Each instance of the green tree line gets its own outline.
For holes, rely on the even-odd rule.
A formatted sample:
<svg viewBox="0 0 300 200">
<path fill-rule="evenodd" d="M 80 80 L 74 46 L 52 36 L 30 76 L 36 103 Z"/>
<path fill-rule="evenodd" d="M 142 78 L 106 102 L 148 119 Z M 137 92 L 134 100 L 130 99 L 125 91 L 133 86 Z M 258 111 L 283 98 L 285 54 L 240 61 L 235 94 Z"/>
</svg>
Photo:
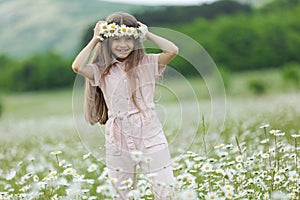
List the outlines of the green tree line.
<svg viewBox="0 0 300 200">
<path fill-rule="evenodd" d="M 300 63 L 300 56 L 298 56 L 300 49 L 300 0 L 275 0 L 261 8 L 257 9 L 253 9 L 246 5 L 242 5 L 232 1 L 218 1 L 213 4 L 209 5 L 198 6 L 194 8 L 190 7 L 170 7 L 146 13 L 137 15 L 137 18 L 146 23 L 150 26 L 154 25 L 172 29 L 183 33 L 191 37 L 200 43 L 208 52 L 221 70 L 226 71 L 236 71 L 253 70 L 265 68 L 278 68 L 293 62 L 294 66 Z M 20 91 L 41 90 L 73 86 L 75 76 L 70 67 L 72 58 L 66 58 L 61 55 L 50 52 L 47 53 L 34 55 L 21 60 L 15 60 L 5 55 L 0 55 L 0 90 L 15 91 Z M 192 66 L 179 56 L 170 64 L 183 74 L 192 76 L 194 73 Z M 94 22 L 84 31 L 80 48 L 86 44 L 92 36 Z M 155 15 L 164 17 L 160 17 L 160 21 L 156 20 Z M 204 12 L 205 8 L 210 11 Z M 177 14 L 181 18 L 176 18 Z M 188 50 L 193 52 L 193 48 Z"/>
<path fill-rule="evenodd" d="M 300 14 L 300 3 L 297 6 L 276 12 L 269 11 L 261 12 L 259 10 L 252 14 L 248 15 L 242 13 L 232 16 L 220 16 L 217 20 L 211 21 L 203 19 L 198 19 L 189 24 L 178 26 L 178 30 L 190 36 L 199 42 L 209 53 L 218 65 L 226 66 L 227 69 L 235 71 L 280 67 L 289 62 L 300 62 L 300 58 L 297 53 L 300 52 L 300 25 L 298 21 Z"/>
<path fill-rule="evenodd" d="M 223 1 L 218 1 L 214 3 L 208 4 L 204 4 L 196 6 L 173 6 L 165 7 L 165 9 L 153 10 L 148 11 L 135 15 L 137 19 L 152 25 L 153 26 L 166 24 L 164 25 L 172 24 L 176 25 L 189 22 L 200 17 L 207 19 L 215 19 L 221 15 L 233 15 L 240 12 L 245 13 L 252 13 L 252 7 L 247 4 L 241 4 L 233 0 L 221 0 Z"/>
<path fill-rule="evenodd" d="M 24 59 L 25 60 L 15 60 L 5 55 L 0 55 L 0 89 L 3 91 L 32 91 L 53 89 L 58 88 L 65 87 L 69 87 L 73 84 L 75 76 L 70 67 L 71 61 L 65 58 L 60 55 L 50 52 L 47 53 L 34 55 Z"/>
<path fill-rule="evenodd" d="M 191 21 L 187 21 L 178 25 L 172 24 L 168 26 L 173 29 L 183 33 L 191 37 L 204 47 L 219 67 L 232 71 L 237 71 L 254 70 L 266 68 L 279 68 L 284 66 L 289 63 L 300 63 L 300 56 L 298 55 L 300 51 L 300 25 L 299 21 L 300 15 L 300 0 L 293 0 L 289 1 L 281 0 L 275 0 L 261 8 L 255 9 L 249 12 L 246 8 L 235 6 L 236 11 L 229 15 L 217 14 L 219 9 L 215 10 L 215 17 L 213 19 L 201 16 Z M 190 66 L 179 57 L 173 61 L 175 67 L 183 73 L 192 75 L 193 71 L 190 70 Z M 222 5 L 231 4 L 230 2 L 223 1 Z M 168 13 L 168 15 L 173 15 L 173 13 Z M 162 23 L 165 21 L 161 18 Z M 194 50 L 190 49 L 191 53 Z"/>
</svg>

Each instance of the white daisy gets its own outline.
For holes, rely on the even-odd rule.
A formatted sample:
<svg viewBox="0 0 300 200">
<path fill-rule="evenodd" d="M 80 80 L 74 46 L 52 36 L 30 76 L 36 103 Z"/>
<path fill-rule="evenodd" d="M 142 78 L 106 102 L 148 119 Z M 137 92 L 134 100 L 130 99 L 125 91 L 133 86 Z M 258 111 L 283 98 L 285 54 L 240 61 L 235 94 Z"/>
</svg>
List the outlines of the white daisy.
<svg viewBox="0 0 300 200">
<path fill-rule="evenodd" d="M 108 26 L 107 22 L 105 22 L 99 25 L 100 29 L 99 34 L 104 34 L 108 32 Z"/>
<path fill-rule="evenodd" d="M 64 170 L 63 174 L 67 175 L 71 175 L 76 172 L 75 171 L 73 168 L 72 168 L 68 168 Z"/>
<path fill-rule="evenodd" d="M 185 200 L 196 200 L 198 199 L 196 191 L 192 190 L 186 190 L 181 193 L 181 198 Z"/>
<path fill-rule="evenodd" d="M 298 180 L 298 173 L 295 171 L 290 171 L 289 174 L 289 180 L 294 182 Z"/>
<path fill-rule="evenodd" d="M 267 128 L 271 125 L 268 124 L 266 124 L 259 127 L 260 128 Z"/>
<path fill-rule="evenodd" d="M 300 137 L 300 134 L 292 134 L 291 136 L 294 138 L 296 138 Z"/>
<path fill-rule="evenodd" d="M 130 154 L 131 158 L 135 163 L 139 163 L 142 159 L 143 157 L 143 153 L 140 151 L 132 151 Z"/>
<path fill-rule="evenodd" d="M 144 159 L 146 163 L 149 163 L 153 160 L 152 157 L 145 157 L 145 159 Z"/>
<path fill-rule="evenodd" d="M 73 184 L 67 189 L 66 190 L 67 198 L 74 199 L 80 198 L 82 194 L 81 185 L 81 184 L 77 182 Z"/>
<path fill-rule="evenodd" d="M 127 35 L 127 26 L 123 25 L 121 25 L 119 29 L 120 31 L 120 35 L 123 36 Z"/>
<path fill-rule="evenodd" d="M 243 159 L 241 155 L 240 155 L 235 158 L 236 162 L 242 162 L 243 160 Z"/>
<path fill-rule="evenodd" d="M 242 168 L 242 164 L 241 163 L 237 163 L 236 165 L 236 169 L 239 170 L 243 169 Z"/>
<path fill-rule="evenodd" d="M 131 178 L 127 179 L 121 182 L 121 185 L 126 185 L 127 188 L 129 188 L 133 186 L 133 182 Z"/>
<path fill-rule="evenodd" d="M 225 197 L 228 199 L 233 199 L 234 198 L 234 194 L 233 191 L 229 191 L 225 192 Z"/>
<path fill-rule="evenodd" d="M 62 151 L 57 150 L 53 150 L 55 151 L 49 153 L 52 155 L 58 155 L 62 153 Z"/>
<path fill-rule="evenodd" d="M 228 192 L 233 192 L 234 191 L 234 187 L 230 185 L 226 185 L 222 187 L 222 189 L 225 193 Z"/>
<path fill-rule="evenodd" d="M 117 31 L 118 27 L 115 23 L 110 23 L 112 24 L 108 24 L 108 32 L 107 33 L 109 37 L 113 37 L 117 35 Z"/>
<path fill-rule="evenodd" d="M 137 190 L 133 190 L 129 191 L 129 193 L 127 195 L 128 198 L 130 199 L 134 199 L 135 200 L 140 198 L 140 192 Z"/>
<path fill-rule="evenodd" d="M 98 168 L 98 166 L 97 165 L 93 163 L 93 164 L 90 165 L 87 170 L 89 172 L 93 172 L 97 170 Z"/>
<path fill-rule="evenodd" d="M 205 200 L 215 200 L 219 197 L 218 196 L 216 192 L 210 192 L 205 195 Z"/>
<path fill-rule="evenodd" d="M 213 170 L 213 166 L 212 165 L 208 163 L 204 163 L 202 167 L 201 168 L 202 171 L 205 172 L 211 172 Z"/>
</svg>

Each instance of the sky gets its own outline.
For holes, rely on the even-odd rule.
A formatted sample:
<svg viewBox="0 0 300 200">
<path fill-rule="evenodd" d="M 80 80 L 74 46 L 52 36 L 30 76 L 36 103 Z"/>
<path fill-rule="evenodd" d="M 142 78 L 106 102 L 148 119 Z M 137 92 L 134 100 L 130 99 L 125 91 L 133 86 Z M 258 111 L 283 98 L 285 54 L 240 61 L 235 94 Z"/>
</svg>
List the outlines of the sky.
<svg viewBox="0 0 300 200">
<path fill-rule="evenodd" d="M 151 5 L 195 5 L 205 3 L 210 3 L 215 1 L 217 0 L 107 0 L 105 1 L 115 2 L 130 3 L 134 4 Z"/>
</svg>

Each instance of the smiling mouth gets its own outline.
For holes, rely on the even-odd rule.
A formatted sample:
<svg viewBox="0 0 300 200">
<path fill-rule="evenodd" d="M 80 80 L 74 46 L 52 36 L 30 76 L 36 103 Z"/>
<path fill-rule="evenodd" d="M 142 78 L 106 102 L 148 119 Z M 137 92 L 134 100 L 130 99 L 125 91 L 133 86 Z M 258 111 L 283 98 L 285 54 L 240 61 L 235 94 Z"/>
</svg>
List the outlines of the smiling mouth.
<svg viewBox="0 0 300 200">
<path fill-rule="evenodd" d="M 122 54 L 126 54 L 130 52 L 129 49 L 121 49 L 119 50 L 116 51 Z"/>
</svg>

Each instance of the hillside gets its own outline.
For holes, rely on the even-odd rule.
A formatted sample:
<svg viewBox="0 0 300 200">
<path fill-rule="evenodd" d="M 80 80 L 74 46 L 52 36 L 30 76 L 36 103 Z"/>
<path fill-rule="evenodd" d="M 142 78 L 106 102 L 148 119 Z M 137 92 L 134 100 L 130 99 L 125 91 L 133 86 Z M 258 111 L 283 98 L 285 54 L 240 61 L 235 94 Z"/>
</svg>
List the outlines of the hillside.
<svg viewBox="0 0 300 200">
<path fill-rule="evenodd" d="M 144 11 L 151 12 L 151 11 L 161 9 L 161 7 L 114 3 L 97 0 L 40 0 L 36 1 L 32 0 L 0 0 L 0 25 L 1 29 L 0 42 L 0 54 L 7 54 L 12 57 L 22 57 L 51 50 L 67 57 L 72 56 L 77 53 L 81 41 L 86 29 L 98 19 L 100 19 L 115 11 L 125 11 L 138 14 Z M 177 6 L 175 16 L 179 14 L 177 10 L 181 8 Z M 235 0 L 240 2 L 245 0 Z M 264 2 L 271 0 L 262 0 Z M 250 1 L 252 3 L 258 1 Z"/>
<path fill-rule="evenodd" d="M 138 6 L 126 4 L 110 3 L 104 1 L 90 0 L 86 1 L 82 0 L 40 0 L 36 1 L 30 0 L 2 0 L 0 3 L 0 25 L 1 29 L 0 44 L 0 54 L 4 53 L 13 56 L 22 57 L 32 53 L 48 51 L 50 49 L 56 52 L 61 53 L 66 56 L 71 56 L 77 51 L 82 35 L 87 26 L 115 11 L 122 11 L 133 12 L 142 11 L 150 8 L 143 6 Z"/>
</svg>

